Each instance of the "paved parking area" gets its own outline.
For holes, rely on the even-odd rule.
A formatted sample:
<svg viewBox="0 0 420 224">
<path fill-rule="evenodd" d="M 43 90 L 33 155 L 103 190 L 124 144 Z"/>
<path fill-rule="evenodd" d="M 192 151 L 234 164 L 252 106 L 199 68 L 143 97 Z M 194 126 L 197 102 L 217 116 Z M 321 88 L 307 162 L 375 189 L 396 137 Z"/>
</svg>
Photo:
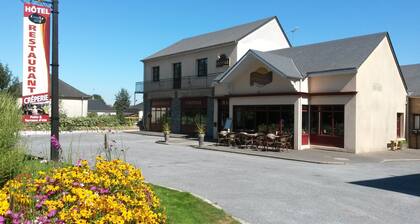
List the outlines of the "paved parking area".
<svg viewBox="0 0 420 224">
<path fill-rule="evenodd" d="M 156 144 L 158 137 L 118 133 L 110 136 L 128 149 L 127 160 L 141 168 L 147 180 L 153 183 L 176 188 L 195 193 L 217 203 L 229 213 L 251 223 L 419 223 L 420 215 L 420 161 L 375 162 L 353 163 L 344 165 L 322 164 L 314 164 L 245 155 L 196 149 L 181 144 L 171 145 Z M 103 134 L 79 134 L 61 134 L 61 142 L 67 155 L 70 147 L 74 157 L 93 159 L 103 144 Z M 34 154 L 46 154 L 48 147 L 48 136 L 26 136 L 25 142 Z"/>
</svg>

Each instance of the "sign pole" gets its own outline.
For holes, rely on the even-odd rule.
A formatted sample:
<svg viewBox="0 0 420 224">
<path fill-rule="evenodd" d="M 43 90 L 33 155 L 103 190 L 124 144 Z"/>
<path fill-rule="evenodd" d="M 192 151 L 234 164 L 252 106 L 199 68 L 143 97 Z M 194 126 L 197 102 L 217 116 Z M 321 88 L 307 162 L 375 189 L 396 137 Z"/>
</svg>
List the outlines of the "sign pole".
<svg viewBox="0 0 420 224">
<path fill-rule="evenodd" d="M 51 68 L 52 66 L 51 89 L 51 137 L 54 135 L 58 142 L 59 138 L 59 81 L 59 77 L 58 42 L 58 0 L 52 0 L 52 11 L 53 15 L 52 26 L 52 61 Z M 55 148 L 51 141 L 50 156 L 51 160 L 55 161 L 59 161 L 59 151 Z"/>
</svg>

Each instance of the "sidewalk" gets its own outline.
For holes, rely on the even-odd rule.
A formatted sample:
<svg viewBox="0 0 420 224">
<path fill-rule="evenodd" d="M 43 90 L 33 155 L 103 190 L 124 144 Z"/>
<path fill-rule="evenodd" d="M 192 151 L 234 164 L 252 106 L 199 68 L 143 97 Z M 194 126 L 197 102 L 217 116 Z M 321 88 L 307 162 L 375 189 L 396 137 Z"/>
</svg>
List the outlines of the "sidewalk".
<svg viewBox="0 0 420 224">
<path fill-rule="evenodd" d="M 126 132 L 132 134 L 136 134 L 150 136 L 163 137 L 163 132 L 146 131 L 142 130 L 140 132 L 137 128 L 137 130 L 133 131 Z M 188 136 L 184 134 L 175 134 L 171 133 L 170 136 L 170 138 L 187 138 Z"/>
<path fill-rule="evenodd" d="M 280 159 L 302 162 L 321 164 L 341 165 L 363 163 L 383 163 L 392 162 L 415 161 L 420 162 L 420 150 L 409 149 L 402 151 L 389 151 L 361 154 L 356 154 L 344 152 L 322 150 L 318 149 L 296 150 L 290 150 L 287 152 L 259 151 L 252 149 L 242 149 L 234 147 L 218 146 L 213 142 L 205 142 L 204 146 L 198 148 L 198 142 L 196 139 L 178 138 L 171 138 L 168 145 L 180 145 L 189 146 L 198 149 L 232 153 Z M 157 141 L 157 143 L 166 144 L 161 141 Z"/>
</svg>

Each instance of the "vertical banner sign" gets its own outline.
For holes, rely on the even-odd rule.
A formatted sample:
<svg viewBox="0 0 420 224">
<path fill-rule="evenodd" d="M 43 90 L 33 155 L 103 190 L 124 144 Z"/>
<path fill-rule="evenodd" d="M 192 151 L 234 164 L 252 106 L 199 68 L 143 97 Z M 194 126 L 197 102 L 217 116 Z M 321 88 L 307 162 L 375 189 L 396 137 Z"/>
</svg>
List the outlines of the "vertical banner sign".
<svg viewBox="0 0 420 224">
<path fill-rule="evenodd" d="M 23 56 L 22 102 L 23 114 L 23 122 L 48 122 L 49 118 L 50 104 L 50 66 L 49 68 L 50 60 L 50 8 L 27 3 L 24 4 Z"/>
</svg>

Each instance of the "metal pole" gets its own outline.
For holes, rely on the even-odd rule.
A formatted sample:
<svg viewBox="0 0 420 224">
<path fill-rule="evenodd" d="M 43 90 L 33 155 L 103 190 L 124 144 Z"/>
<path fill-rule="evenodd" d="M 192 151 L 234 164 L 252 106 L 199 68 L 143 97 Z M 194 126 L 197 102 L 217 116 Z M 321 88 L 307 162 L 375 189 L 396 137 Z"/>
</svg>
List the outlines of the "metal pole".
<svg viewBox="0 0 420 224">
<path fill-rule="evenodd" d="M 59 71 L 58 48 L 58 0 L 52 0 L 52 11 L 53 15 L 52 26 L 52 61 L 51 68 L 52 66 L 51 89 L 51 137 L 53 134 L 58 141 L 59 139 L 59 85 L 58 87 L 59 79 Z M 59 161 L 59 151 L 53 147 L 52 143 L 51 145 L 50 152 L 50 156 L 51 160 L 55 161 Z"/>
</svg>

